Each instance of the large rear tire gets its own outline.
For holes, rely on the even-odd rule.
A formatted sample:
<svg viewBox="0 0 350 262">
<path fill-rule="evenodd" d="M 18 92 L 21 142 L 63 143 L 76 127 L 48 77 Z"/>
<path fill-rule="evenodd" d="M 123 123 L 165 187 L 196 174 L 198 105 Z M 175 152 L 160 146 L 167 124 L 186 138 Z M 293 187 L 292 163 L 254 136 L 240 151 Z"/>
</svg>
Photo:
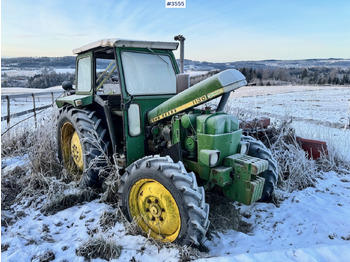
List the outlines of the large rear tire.
<svg viewBox="0 0 350 262">
<path fill-rule="evenodd" d="M 265 202 L 270 200 L 272 196 L 274 189 L 278 179 L 278 167 L 277 162 L 274 158 L 270 150 L 267 149 L 265 145 L 261 142 L 252 137 L 248 136 L 242 136 L 241 140 L 249 143 L 249 150 L 248 155 L 262 159 L 267 160 L 268 162 L 268 169 L 261 174 L 262 177 L 265 178 L 265 182 L 262 195 L 261 201 Z"/>
<path fill-rule="evenodd" d="M 106 130 L 102 127 L 101 120 L 97 117 L 96 112 L 86 109 L 78 109 L 71 106 L 65 106 L 60 109 L 58 119 L 57 139 L 58 143 L 58 155 L 68 173 L 72 175 L 74 181 L 82 182 L 88 186 L 100 186 L 103 179 L 101 172 L 107 164 L 107 152 L 109 143 L 107 140 Z"/>
<path fill-rule="evenodd" d="M 194 173 L 187 173 L 184 166 L 181 162 L 174 163 L 170 157 L 149 156 L 135 162 L 126 169 L 126 173 L 122 176 L 119 191 L 122 209 L 129 221 L 135 220 L 143 231 L 158 241 L 167 242 L 173 242 L 182 245 L 193 245 L 200 246 L 209 226 L 209 205 L 205 203 L 205 195 L 203 187 L 198 187 Z"/>
</svg>

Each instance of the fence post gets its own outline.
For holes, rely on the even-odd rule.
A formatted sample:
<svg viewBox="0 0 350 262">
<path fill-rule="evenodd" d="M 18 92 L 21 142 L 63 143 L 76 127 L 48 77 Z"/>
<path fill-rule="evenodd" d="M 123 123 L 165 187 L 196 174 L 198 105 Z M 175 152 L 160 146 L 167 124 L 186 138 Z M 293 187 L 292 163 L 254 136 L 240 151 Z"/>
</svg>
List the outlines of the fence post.
<svg viewBox="0 0 350 262">
<path fill-rule="evenodd" d="M 34 116 L 35 124 L 35 128 L 37 128 L 37 121 L 36 112 L 35 101 L 35 97 L 34 93 L 32 93 L 33 103 L 33 108 Z"/>
<path fill-rule="evenodd" d="M 349 105 L 346 118 L 345 121 L 344 132 L 346 130 L 349 125 L 350 128 L 350 99 L 349 101 Z"/>
<path fill-rule="evenodd" d="M 52 102 L 52 106 L 54 103 L 54 96 L 53 92 L 51 92 Z"/>
<path fill-rule="evenodd" d="M 6 98 L 7 100 L 7 125 L 9 125 L 10 121 L 10 98 L 7 94 Z"/>
</svg>

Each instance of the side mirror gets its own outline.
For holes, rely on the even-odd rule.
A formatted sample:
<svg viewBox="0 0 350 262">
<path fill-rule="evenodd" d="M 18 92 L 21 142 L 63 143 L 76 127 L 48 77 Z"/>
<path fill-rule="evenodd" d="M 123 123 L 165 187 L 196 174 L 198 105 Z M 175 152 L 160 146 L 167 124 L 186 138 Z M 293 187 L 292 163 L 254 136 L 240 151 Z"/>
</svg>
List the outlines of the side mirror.
<svg viewBox="0 0 350 262">
<path fill-rule="evenodd" d="M 64 81 L 62 84 L 62 88 L 67 91 L 69 91 L 73 90 L 73 86 L 71 82 L 69 81 Z"/>
</svg>

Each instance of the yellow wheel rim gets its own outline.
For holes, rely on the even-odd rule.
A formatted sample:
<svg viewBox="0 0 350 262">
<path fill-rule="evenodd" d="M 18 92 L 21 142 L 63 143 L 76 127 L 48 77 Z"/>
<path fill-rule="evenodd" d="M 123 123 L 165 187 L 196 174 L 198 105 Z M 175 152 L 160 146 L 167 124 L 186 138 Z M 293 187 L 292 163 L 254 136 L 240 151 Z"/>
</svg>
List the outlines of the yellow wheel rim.
<svg viewBox="0 0 350 262">
<path fill-rule="evenodd" d="M 80 180 L 84 164 L 83 161 L 83 155 L 82 148 L 79 137 L 72 124 L 68 122 L 65 122 L 61 129 L 61 147 L 62 157 L 63 163 L 69 172 L 75 175 L 75 180 Z"/>
<path fill-rule="evenodd" d="M 129 205 L 132 218 L 136 221 L 143 231 L 150 235 L 154 239 L 165 242 L 173 242 L 178 237 L 181 226 L 181 219 L 179 209 L 172 195 L 162 184 L 155 180 L 151 179 L 141 179 L 132 186 L 129 197 Z"/>
<path fill-rule="evenodd" d="M 79 137 L 76 131 L 73 134 L 71 141 L 71 154 L 75 163 L 80 170 L 83 170 L 84 162 L 83 164 L 83 159 L 82 148 Z"/>
</svg>

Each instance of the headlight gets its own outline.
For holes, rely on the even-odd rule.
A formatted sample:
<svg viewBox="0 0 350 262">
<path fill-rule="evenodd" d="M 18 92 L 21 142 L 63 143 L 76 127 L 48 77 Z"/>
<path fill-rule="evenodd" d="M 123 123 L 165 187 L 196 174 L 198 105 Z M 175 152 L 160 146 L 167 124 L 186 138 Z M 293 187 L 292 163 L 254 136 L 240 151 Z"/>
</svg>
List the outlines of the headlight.
<svg viewBox="0 0 350 262">
<path fill-rule="evenodd" d="M 220 151 L 218 150 L 201 150 L 200 153 L 199 157 L 201 162 L 205 165 L 211 167 L 216 166 L 218 163 L 220 159 Z"/>
</svg>

